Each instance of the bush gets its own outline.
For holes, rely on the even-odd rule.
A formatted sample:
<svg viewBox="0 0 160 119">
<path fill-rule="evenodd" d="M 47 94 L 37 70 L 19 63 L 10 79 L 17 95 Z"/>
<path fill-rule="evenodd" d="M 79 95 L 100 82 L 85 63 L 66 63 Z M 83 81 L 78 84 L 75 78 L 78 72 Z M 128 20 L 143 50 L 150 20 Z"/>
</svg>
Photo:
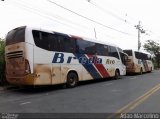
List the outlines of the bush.
<svg viewBox="0 0 160 119">
<path fill-rule="evenodd" d="M 0 85 L 4 84 L 6 82 L 5 73 L 5 56 L 4 58 L 5 54 L 5 44 L 4 39 L 1 39 L 0 37 Z"/>
</svg>

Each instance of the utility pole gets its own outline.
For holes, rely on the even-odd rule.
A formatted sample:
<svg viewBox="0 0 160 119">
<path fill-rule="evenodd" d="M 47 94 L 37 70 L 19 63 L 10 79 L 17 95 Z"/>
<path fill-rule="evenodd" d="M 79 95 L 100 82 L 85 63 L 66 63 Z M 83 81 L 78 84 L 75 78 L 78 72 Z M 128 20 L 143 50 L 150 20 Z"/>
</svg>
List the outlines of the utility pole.
<svg viewBox="0 0 160 119">
<path fill-rule="evenodd" d="M 141 33 L 145 33 L 145 30 L 142 28 L 141 24 L 141 20 L 140 22 L 139 20 L 138 25 L 134 26 L 136 27 L 137 30 L 138 28 L 138 52 L 140 50 L 141 46 L 140 35 Z"/>
<path fill-rule="evenodd" d="M 140 26 L 141 22 L 139 20 L 137 28 L 138 30 L 138 52 L 140 50 L 141 44 L 140 38 L 140 34 L 141 28 L 140 30 L 141 24 Z"/>
<path fill-rule="evenodd" d="M 95 27 L 94 30 L 95 38 L 97 39 L 96 31 Z"/>
</svg>

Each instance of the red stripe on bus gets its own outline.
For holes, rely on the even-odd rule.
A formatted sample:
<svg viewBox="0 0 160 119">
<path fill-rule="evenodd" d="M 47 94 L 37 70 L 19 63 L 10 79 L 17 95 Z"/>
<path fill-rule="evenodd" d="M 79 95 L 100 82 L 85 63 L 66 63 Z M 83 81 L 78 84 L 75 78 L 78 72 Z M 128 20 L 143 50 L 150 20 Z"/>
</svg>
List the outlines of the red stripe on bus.
<svg viewBox="0 0 160 119">
<path fill-rule="evenodd" d="M 94 64 L 103 77 L 104 78 L 110 77 L 109 74 L 103 65 L 104 64 Z"/>
<path fill-rule="evenodd" d="M 110 77 L 109 73 L 107 71 L 103 65 L 104 64 L 100 64 L 94 63 L 94 65 L 103 77 L 104 78 Z M 86 55 L 90 58 L 92 58 L 94 56 L 92 55 Z"/>
</svg>

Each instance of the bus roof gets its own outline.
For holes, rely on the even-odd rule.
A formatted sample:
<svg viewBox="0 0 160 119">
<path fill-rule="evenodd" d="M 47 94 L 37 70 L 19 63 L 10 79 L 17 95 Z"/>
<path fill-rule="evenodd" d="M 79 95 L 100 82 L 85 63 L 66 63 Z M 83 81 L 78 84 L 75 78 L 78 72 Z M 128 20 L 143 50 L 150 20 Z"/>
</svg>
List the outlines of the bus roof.
<svg viewBox="0 0 160 119">
<path fill-rule="evenodd" d="M 26 26 L 27 29 L 34 30 L 38 30 L 51 33 L 57 32 L 60 33 L 67 35 L 71 37 L 79 38 L 84 39 L 88 41 L 94 42 L 97 43 L 104 44 L 116 47 L 120 48 L 116 45 L 105 41 L 101 41 L 97 39 L 84 37 L 82 36 L 75 35 L 62 32 L 61 32 L 54 30 L 49 30 L 42 28 L 38 27 L 40 28 L 36 27 L 34 27 Z"/>
<path fill-rule="evenodd" d="M 148 52 L 143 50 L 144 51 L 139 51 L 131 49 L 124 49 L 124 51 L 127 50 L 129 50 L 142 53 L 149 55 L 153 55 L 152 54 Z"/>
</svg>

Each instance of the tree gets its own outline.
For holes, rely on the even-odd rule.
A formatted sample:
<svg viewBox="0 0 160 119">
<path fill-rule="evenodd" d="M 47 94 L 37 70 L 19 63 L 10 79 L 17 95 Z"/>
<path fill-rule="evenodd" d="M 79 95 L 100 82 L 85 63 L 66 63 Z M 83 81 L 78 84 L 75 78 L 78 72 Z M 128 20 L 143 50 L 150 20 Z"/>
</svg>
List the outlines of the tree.
<svg viewBox="0 0 160 119">
<path fill-rule="evenodd" d="M 4 59 L 5 53 L 5 43 L 4 39 L 0 38 L 0 84 L 2 84 L 5 80 L 5 57 Z"/>
<path fill-rule="evenodd" d="M 0 38 L 0 52 L 4 52 L 4 50 L 5 44 L 4 39 Z"/>
<path fill-rule="evenodd" d="M 145 48 L 143 49 L 150 53 L 156 56 L 155 57 L 155 58 L 158 68 L 160 68 L 160 44 L 152 40 L 147 40 L 143 47 Z"/>
</svg>

